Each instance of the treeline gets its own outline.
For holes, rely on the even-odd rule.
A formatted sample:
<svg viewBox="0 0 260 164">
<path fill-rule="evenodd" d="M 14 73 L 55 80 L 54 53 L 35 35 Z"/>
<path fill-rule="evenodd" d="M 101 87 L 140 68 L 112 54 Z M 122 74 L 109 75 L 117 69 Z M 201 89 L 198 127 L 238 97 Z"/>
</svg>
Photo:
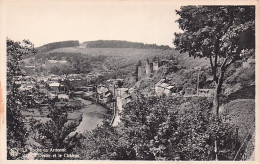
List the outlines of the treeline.
<svg viewBox="0 0 260 164">
<path fill-rule="evenodd" d="M 59 42 L 55 42 L 47 44 L 37 48 L 37 52 L 45 52 L 50 51 L 54 49 L 66 47 L 72 47 L 79 46 L 79 41 L 63 41 Z"/>
<path fill-rule="evenodd" d="M 48 59 L 49 61 L 50 59 L 57 60 L 61 60 L 65 58 L 66 61 L 71 62 L 71 60 L 81 59 L 83 58 L 87 58 L 89 61 L 94 62 L 104 62 L 107 57 L 103 55 L 98 55 L 94 56 L 82 54 L 83 53 L 67 52 L 48 52 L 50 53 L 40 54 L 36 54 L 35 56 L 35 60 L 44 62 Z"/>
<path fill-rule="evenodd" d="M 35 59 L 38 60 L 46 61 L 44 60 L 48 59 L 61 60 L 63 58 L 67 58 L 65 59 L 72 58 L 79 56 L 81 57 L 85 56 L 87 56 L 81 53 L 68 52 L 64 53 L 60 52 L 48 52 L 46 53 L 39 53 L 35 55 Z"/>
<path fill-rule="evenodd" d="M 147 44 L 135 42 L 124 41 L 116 40 L 96 40 L 98 41 L 93 41 L 83 42 L 85 43 L 87 48 L 131 48 L 148 49 L 163 49 L 165 50 L 170 49 L 172 48 L 167 45 L 159 45 L 161 46 L 154 44 Z"/>
</svg>

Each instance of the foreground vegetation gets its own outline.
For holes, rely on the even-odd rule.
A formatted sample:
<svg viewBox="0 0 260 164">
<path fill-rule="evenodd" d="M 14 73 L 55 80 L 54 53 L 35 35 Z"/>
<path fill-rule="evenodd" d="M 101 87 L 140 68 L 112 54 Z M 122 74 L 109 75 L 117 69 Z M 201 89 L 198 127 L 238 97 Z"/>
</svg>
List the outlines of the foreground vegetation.
<svg viewBox="0 0 260 164">
<path fill-rule="evenodd" d="M 74 152 L 80 152 L 81 159 L 99 159 L 136 160 L 215 160 L 214 140 L 218 140 L 219 156 L 219 160 L 233 160 L 242 141 L 238 140 L 233 127 L 229 120 L 229 116 L 226 114 L 220 117 L 213 116 L 211 110 L 213 101 L 206 98 L 169 98 L 159 99 L 154 97 L 152 98 L 140 98 L 127 106 L 122 114 L 122 121 L 118 127 L 114 128 L 106 124 L 90 132 L 86 132 L 81 140 L 81 145 L 74 150 Z M 241 150 L 241 154 L 245 150 Z"/>
</svg>

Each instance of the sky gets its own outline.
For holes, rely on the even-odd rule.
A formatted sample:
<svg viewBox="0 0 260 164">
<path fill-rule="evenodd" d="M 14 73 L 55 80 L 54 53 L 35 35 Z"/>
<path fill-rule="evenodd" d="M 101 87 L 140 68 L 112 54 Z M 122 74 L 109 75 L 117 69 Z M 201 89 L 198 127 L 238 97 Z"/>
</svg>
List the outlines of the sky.
<svg viewBox="0 0 260 164">
<path fill-rule="evenodd" d="M 173 45 L 174 32 L 182 32 L 175 21 L 178 19 L 178 15 L 176 15 L 175 10 L 181 7 L 170 2 L 140 1 L 64 1 L 43 1 L 39 0 L 28 3 L 28 1 L 11 1 L 4 4 L 5 14 L 5 29 L 7 37 L 13 40 L 18 40 L 29 39 L 37 47 L 52 42 L 68 40 L 77 40 L 81 43 L 85 41 L 100 40 L 122 40 L 146 43 L 153 44 L 174 46 Z"/>
</svg>

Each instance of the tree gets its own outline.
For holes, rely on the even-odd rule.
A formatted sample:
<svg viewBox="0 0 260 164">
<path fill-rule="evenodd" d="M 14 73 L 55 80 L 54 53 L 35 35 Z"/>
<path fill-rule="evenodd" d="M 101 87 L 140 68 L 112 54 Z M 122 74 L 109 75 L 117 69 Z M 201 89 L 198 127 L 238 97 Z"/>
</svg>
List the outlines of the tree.
<svg viewBox="0 0 260 164">
<path fill-rule="evenodd" d="M 88 58 L 80 56 L 77 56 L 73 58 L 73 65 L 76 70 L 76 73 L 89 73 L 91 71 L 92 67 L 90 61 L 89 62 Z"/>
<path fill-rule="evenodd" d="M 15 83 L 17 79 L 16 76 L 18 76 L 22 75 L 21 62 L 24 56 L 29 53 L 31 52 L 35 52 L 33 44 L 29 41 L 27 40 L 23 40 L 23 42 L 19 42 L 11 40 L 8 37 L 6 41 L 7 47 L 7 89 L 8 91 L 7 98 L 7 150 L 8 152 L 13 148 L 19 149 L 20 148 L 24 148 L 26 140 L 27 140 L 27 132 L 25 126 L 23 122 L 24 119 L 20 111 L 26 108 L 22 105 L 25 101 L 23 95 L 18 89 L 19 86 Z M 18 156 L 13 157 L 8 153 L 7 156 L 8 159 L 16 159 L 17 157 Z"/>
<path fill-rule="evenodd" d="M 34 45 L 28 40 L 23 40 L 22 42 L 16 41 L 10 40 L 12 39 L 7 38 L 6 42 L 7 46 L 7 84 L 9 87 L 13 87 L 15 84 L 15 76 L 21 76 L 22 74 L 22 60 L 24 56 L 31 52 L 35 53 Z"/>
<path fill-rule="evenodd" d="M 66 77 L 70 74 L 72 74 L 74 70 L 68 65 L 63 65 L 60 67 L 59 74 L 60 75 L 65 75 Z"/>
<path fill-rule="evenodd" d="M 144 159 L 149 160 L 211 160 L 215 159 L 214 144 L 214 140 L 217 138 L 219 142 L 219 149 L 223 152 L 221 157 L 218 159 L 227 160 L 233 159 L 236 146 L 234 139 L 232 137 L 232 132 L 228 123 L 223 121 L 223 118 L 214 118 L 210 113 L 212 102 L 206 98 L 197 97 L 189 98 L 164 98 L 160 99 L 153 97 L 147 99 L 139 97 L 137 100 L 130 103 L 125 107 L 121 117 L 122 123 L 118 125 L 121 130 L 119 134 L 122 134 L 121 138 L 127 145 L 131 145 L 136 152 L 136 158 L 140 160 Z"/>
<path fill-rule="evenodd" d="M 181 53 L 188 52 L 190 56 L 203 58 L 205 57 L 209 59 L 214 80 L 216 85 L 213 103 L 213 113 L 218 116 L 219 110 L 219 97 L 222 89 L 222 85 L 225 79 L 225 73 L 230 66 L 237 61 L 240 60 L 246 61 L 250 56 L 254 56 L 255 50 L 255 6 L 185 6 L 175 12 L 181 17 L 177 20 L 180 28 L 184 31 L 181 33 L 175 33 L 175 38 L 174 43 L 176 47 Z"/>
<path fill-rule="evenodd" d="M 82 159 L 91 160 L 109 160 L 107 159 L 114 160 L 132 160 L 136 159 L 134 149 L 128 146 L 127 145 L 128 141 L 127 143 L 123 138 L 120 138 L 122 134 L 115 128 L 109 125 L 109 122 L 105 121 L 103 121 L 103 125 L 92 130 L 93 131 L 88 131 L 84 132 L 84 138 L 83 138 L 78 142 L 81 143 L 74 150 L 75 153 L 80 153 L 81 160 Z"/>
<path fill-rule="evenodd" d="M 60 67 L 56 66 L 54 66 L 50 68 L 50 72 L 53 74 L 58 75 L 60 72 Z"/>
<path fill-rule="evenodd" d="M 65 149 L 66 151 L 60 153 L 62 154 L 66 153 L 69 154 L 71 153 L 73 149 L 79 141 L 79 139 L 81 136 L 76 133 L 75 134 L 71 134 L 72 132 L 76 130 L 77 124 L 73 122 L 68 122 L 68 114 L 59 112 L 58 109 L 56 109 L 52 107 L 52 111 L 50 115 L 51 120 L 47 121 L 46 123 L 42 123 L 39 121 L 35 120 L 31 121 L 32 132 L 33 131 L 39 135 L 35 138 L 39 144 L 40 143 L 44 148 L 61 149 Z M 53 156 L 49 158 L 52 159 L 62 159 L 65 157 L 63 156 Z M 53 152 L 54 154 L 58 152 Z"/>
</svg>

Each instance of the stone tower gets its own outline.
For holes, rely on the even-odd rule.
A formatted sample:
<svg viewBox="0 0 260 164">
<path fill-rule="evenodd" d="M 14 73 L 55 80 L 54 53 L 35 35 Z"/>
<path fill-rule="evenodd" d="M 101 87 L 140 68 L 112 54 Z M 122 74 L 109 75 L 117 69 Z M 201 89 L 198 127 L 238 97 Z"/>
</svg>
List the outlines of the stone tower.
<svg viewBox="0 0 260 164">
<path fill-rule="evenodd" d="M 147 60 L 145 65 L 145 69 L 146 77 L 150 77 L 151 73 L 151 69 L 149 60 Z"/>
<path fill-rule="evenodd" d="M 143 66 L 139 65 L 141 66 L 138 66 L 137 70 L 138 68 L 138 80 L 140 80 L 144 75 L 144 73 Z"/>
<path fill-rule="evenodd" d="M 154 61 L 153 64 L 153 71 L 156 72 L 157 72 L 159 68 L 159 64 L 158 61 Z"/>
</svg>

